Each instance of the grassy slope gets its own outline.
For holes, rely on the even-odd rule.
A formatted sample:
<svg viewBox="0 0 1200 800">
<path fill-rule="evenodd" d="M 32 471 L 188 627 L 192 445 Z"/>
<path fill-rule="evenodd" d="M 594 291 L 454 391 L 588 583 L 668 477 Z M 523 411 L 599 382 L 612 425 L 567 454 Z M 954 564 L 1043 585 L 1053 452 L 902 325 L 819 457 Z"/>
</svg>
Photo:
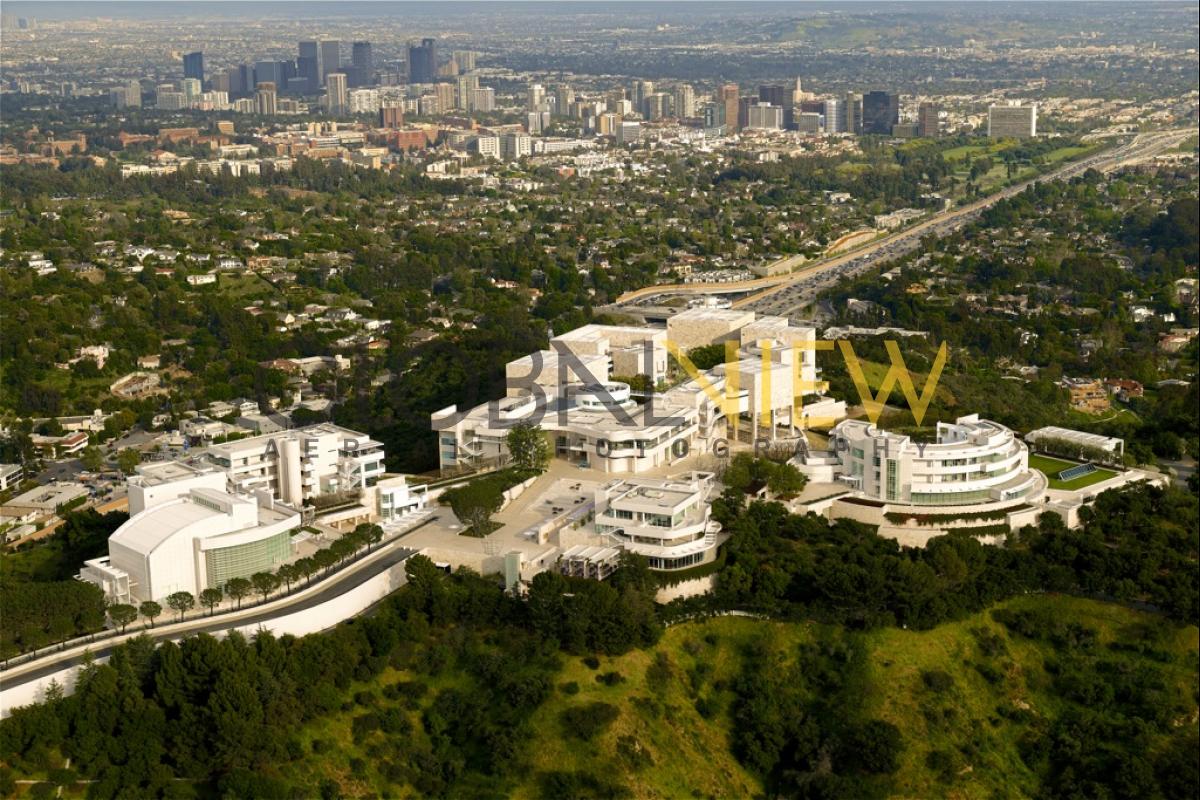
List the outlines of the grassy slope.
<svg viewBox="0 0 1200 800">
<path fill-rule="evenodd" d="M 525 751 L 531 767 L 521 772 L 523 779 L 509 794 L 520 799 L 540 797 L 535 772 L 581 770 L 621 782 L 638 798 L 751 797 L 762 791 L 761 779 L 744 769 L 731 753 L 730 682 L 740 670 L 742 646 L 753 640 L 765 640 L 781 659 L 790 659 L 801 642 L 812 639 L 816 626 L 729 617 L 671 627 L 656 648 L 601 660 L 598 670 L 589 669 L 581 659 L 566 657 L 553 693 L 533 717 L 531 728 L 539 733 Z M 896 797 L 1032 797 L 1039 779 L 1020 760 L 1016 744 L 1030 725 L 1003 715 L 1021 708 L 1037 719 L 1057 716 L 1061 708 L 1044 667 L 1054 652 L 1050 645 L 1011 635 L 986 612 L 925 632 L 888 629 L 861 634 L 870 656 L 862 690 L 869 716 L 887 719 L 900 727 L 907 745 L 895 781 Z M 415 796 L 386 781 L 364 751 L 353 744 L 349 723 L 365 709 L 357 707 L 306 727 L 300 734 L 306 745 L 319 738 L 326 747 L 302 760 L 304 774 L 288 776 L 313 786 L 322 777 L 336 777 L 346 797 Z M 1160 618 L 1124 607 L 1071 597 L 1030 595 L 1000 605 L 1016 609 L 1051 606 L 1056 617 L 1098 630 L 1101 647 L 1120 637 L 1127 626 Z M 1198 630 L 1175 627 L 1166 648 L 1176 657 L 1166 668 L 1175 694 L 1194 712 Z M 559 715 L 564 709 L 597 701 L 617 706 L 620 717 L 590 743 L 566 735 Z M 932 749 L 968 752 L 949 781 L 942 781 L 925 763 Z M 970 630 L 982 627 L 1000 636 L 1008 652 L 984 659 Z M 670 659 L 672 676 L 664 687 L 649 687 L 646 670 L 660 651 Z M 654 761 L 635 769 L 619 754 L 618 741 L 629 736 Z M 921 672 L 939 669 L 951 675 L 955 686 L 938 696 L 922 686 Z M 456 684 L 460 675 L 450 670 L 426 681 L 431 690 L 419 704 L 426 706 L 437 692 Z M 375 690 L 412 676 L 389 669 L 372 685 L 355 684 L 347 698 L 362 689 Z M 992 685 L 973 667 L 974 662 L 986 662 L 1002 670 L 1005 679 Z M 596 675 L 618 671 L 626 680 L 613 687 L 596 682 Z M 425 740 L 418 711 L 412 711 L 413 739 Z M 713 709 L 706 720 L 695 708 L 700 697 Z M 349 763 L 356 756 L 365 760 L 367 768 L 357 773 Z M 564 692 L 563 685 L 577 683 L 579 693 Z M 1135 655 L 1108 656 L 1133 661 Z"/>
<path fill-rule="evenodd" d="M 546 734 L 531 746 L 537 769 L 585 769 L 622 779 L 637 797 L 749 796 L 761 787 L 756 777 L 746 772 L 729 754 L 729 694 L 713 687 L 737 673 L 739 644 L 764 636 L 784 654 L 811 635 L 813 626 L 763 622 L 741 618 L 724 618 L 670 629 L 656 649 L 669 654 L 676 676 L 663 694 L 649 691 L 644 678 L 654 652 L 638 652 L 603 661 L 597 673 L 572 660 L 561 677 L 580 683 L 579 695 L 558 693 L 539 710 L 534 727 Z M 1048 690 L 1044 665 L 1050 646 L 1012 637 L 986 613 L 924 633 L 890 629 L 865 634 L 872 662 L 865 691 L 871 714 L 891 721 L 902 730 L 907 745 L 897 783 L 899 797 L 948 797 L 1031 796 L 1038 782 L 1019 759 L 1016 742 L 1025 727 L 997 715 L 1000 708 L 1026 706 L 1037 716 L 1058 714 L 1058 703 Z M 1030 597 L 1003 604 L 1015 608 L 1051 603 L 1060 616 L 1098 630 L 1103 644 L 1112 641 L 1122 627 L 1151 617 L 1123 607 L 1068 597 Z M 557 715 L 565 706 L 598 699 L 618 705 L 622 714 L 613 727 L 589 744 L 563 739 Z M 970 630 L 981 626 L 1004 638 L 1010 653 L 993 661 L 1008 664 L 1004 684 L 990 685 L 968 662 L 982 660 Z M 1191 698 L 1197 671 L 1197 629 L 1180 629 L 1173 646 L 1177 659 L 1171 669 L 1179 696 Z M 930 749 L 954 749 L 970 741 L 978 753 L 948 787 L 924 763 Z M 938 669 L 952 674 L 956 686 L 935 703 L 957 708 L 955 719 L 927 722 L 922 707 L 935 701 L 921 686 L 920 671 Z M 615 749 L 619 736 L 632 734 L 653 754 L 654 764 L 635 773 L 626 769 Z M 612 688 L 596 684 L 593 675 L 612 670 L 620 671 L 628 681 Z M 698 695 L 717 701 L 718 713 L 704 720 L 692 705 Z M 688 673 L 701 661 L 713 667 L 695 692 Z M 530 781 L 516 796 L 535 797 L 537 787 Z M 667 706 L 656 718 L 655 695 Z M 715 645 L 704 639 L 715 634 Z"/>
<path fill-rule="evenodd" d="M 889 363 L 882 363 L 859 358 L 864 377 L 874 396 L 893 365 Z M 919 397 L 924 395 L 928 374 L 908 369 L 908 373 L 914 389 Z M 954 394 L 940 379 L 934 395 L 939 402 L 946 404 L 954 404 Z M 883 400 L 907 408 L 907 401 L 899 384 L 893 386 L 891 395 Z M 901 343 L 901 355 L 905 354 Z M 856 395 L 856 399 L 861 402 L 862 398 Z M 836 355 L 842 357 L 840 351 Z"/>
<path fill-rule="evenodd" d="M 230 299 L 250 301 L 256 299 L 274 298 L 279 294 L 275 287 L 264 279 L 256 272 L 227 272 L 219 273 L 217 286 L 220 293 L 227 295 Z"/>
<path fill-rule="evenodd" d="M 729 726 L 725 711 L 732 696 L 714 691 L 713 682 L 733 679 L 740 668 L 735 643 L 770 631 L 782 641 L 797 641 L 804 631 L 797 626 L 725 618 L 698 625 L 681 625 L 670 630 L 654 651 L 636 651 L 617 658 L 602 658 L 598 670 L 591 670 L 579 659 L 569 659 L 560 677 L 559 690 L 534 716 L 534 729 L 546 732 L 531 748 L 536 770 L 586 770 L 600 775 L 619 776 L 638 798 L 666 798 L 692 795 L 693 791 L 704 797 L 744 797 L 761 792 L 761 782 L 740 766 L 730 751 Z M 564 737 L 559 715 L 567 707 L 599 700 L 618 706 L 621 713 L 615 724 L 594 740 L 587 743 Z M 629 770 L 617 753 L 617 741 L 624 736 L 633 736 L 641 747 L 649 751 L 653 764 L 637 771 Z M 647 687 L 646 671 L 658 651 L 668 654 L 675 675 L 666 687 L 658 690 Z M 717 701 L 724 711 L 706 721 L 693 705 L 700 694 Z M 703 661 L 712 669 L 700 692 L 693 689 L 687 672 Z M 618 671 L 627 681 L 612 687 L 596 682 L 596 675 Z M 531 780 L 515 796 L 538 797 L 537 786 Z M 560 686 L 566 682 L 576 682 L 581 689 L 577 695 L 566 695 Z M 716 645 L 704 642 L 705 634 L 717 634 Z"/>
</svg>

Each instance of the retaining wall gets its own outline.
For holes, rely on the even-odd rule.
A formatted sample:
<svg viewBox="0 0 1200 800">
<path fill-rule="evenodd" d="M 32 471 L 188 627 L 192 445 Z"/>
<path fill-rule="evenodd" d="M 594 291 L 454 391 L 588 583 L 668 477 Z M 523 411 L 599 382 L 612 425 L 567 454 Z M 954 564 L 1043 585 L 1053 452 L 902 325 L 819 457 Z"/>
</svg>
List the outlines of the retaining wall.
<svg viewBox="0 0 1200 800">
<path fill-rule="evenodd" d="M 362 612 L 381 601 L 405 582 L 405 562 L 401 562 L 368 579 L 356 587 L 321 604 L 266 620 L 244 625 L 233 624 L 230 628 L 212 633 L 217 638 L 223 637 L 231 630 L 237 630 L 248 638 L 265 629 L 277 636 L 288 634 L 299 636 L 320 632 Z M 68 693 L 74 689 L 80 666 L 75 664 L 39 679 L 4 687 L 0 691 L 0 718 L 8 716 L 12 708 L 44 701 L 46 689 L 55 681 Z M 177 640 L 193 634 L 186 631 L 169 640 Z M 95 663 L 105 663 L 108 658 L 95 658 Z"/>
<path fill-rule="evenodd" d="M 666 604 L 676 599 L 702 595 L 709 593 L 715 588 L 716 573 L 684 581 L 678 584 L 661 588 L 657 591 L 655 599 L 657 603 Z"/>
</svg>

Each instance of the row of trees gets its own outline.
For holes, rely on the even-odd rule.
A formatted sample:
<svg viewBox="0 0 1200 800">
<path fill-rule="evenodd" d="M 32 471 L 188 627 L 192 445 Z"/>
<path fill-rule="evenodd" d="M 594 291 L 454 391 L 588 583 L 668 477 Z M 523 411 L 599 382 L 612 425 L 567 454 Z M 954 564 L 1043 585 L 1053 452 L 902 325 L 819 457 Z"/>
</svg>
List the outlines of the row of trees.
<svg viewBox="0 0 1200 800">
<path fill-rule="evenodd" d="M 107 622 L 122 633 L 142 617 L 152 628 L 164 611 L 164 604 L 150 599 L 136 606 L 126 603 L 107 603 L 99 586 L 72 579 L 81 562 L 104 551 L 108 537 L 128 516 L 117 511 L 104 516 L 91 510 L 70 513 L 56 536 L 26 553 L 3 554 L 3 579 L 0 583 L 0 605 L 5 609 L 0 630 L 0 656 L 7 657 L 99 631 Z M 178 621 L 199 605 L 211 615 L 228 598 L 240 609 L 244 600 L 256 594 L 264 601 L 282 586 L 288 592 L 302 580 L 307 585 L 315 575 L 325 574 L 366 546 L 369 550 L 381 541 L 384 531 L 379 525 L 364 523 L 312 554 L 277 568 L 274 572 L 262 571 L 248 577 L 232 578 L 222 586 L 205 588 L 198 593 L 176 592 L 163 599 L 167 608 L 177 614 Z M 25 562 L 35 563 L 38 571 L 30 574 L 19 570 Z"/>
<path fill-rule="evenodd" d="M 247 578 L 237 577 L 230 579 L 222 586 L 205 588 L 196 595 L 185 591 L 175 592 L 165 598 L 168 607 L 177 613 L 179 621 L 198 604 L 208 610 L 209 615 L 228 598 L 236 601 L 236 608 L 240 609 L 245 598 L 258 594 L 263 603 L 282 586 L 288 593 L 302 578 L 308 585 L 313 576 L 323 571 L 327 575 L 331 569 L 364 547 L 370 549 L 382 539 L 384 531 L 379 525 L 363 523 L 314 554 L 280 566 L 274 572 L 260 571 Z M 152 628 L 164 609 L 161 604 L 153 600 L 141 602 L 138 606 L 116 602 L 107 606 L 107 614 L 110 624 L 122 633 L 140 617 L 147 619 Z"/>
<path fill-rule="evenodd" d="M 349 620 L 328 633 L 278 639 L 264 632 L 249 640 L 235 633 L 220 641 L 204 634 L 156 647 L 143 636 L 117 648 L 107 664 L 86 667 L 71 697 L 52 692 L 48 702 L 17 711 L 0 725 L 0 761 L 24 774 L 59 767 L 59 757 L 70 758 L 80 777 L 95 781 L 87 791 L 95 798 L 175 796 L 191 782 L 218 795 L 246 797 L 337 796 L 337 787 L 309 777 L 327 742 L 308 743 L 300 731 L 305 724 L 343 710 L 354 711 L 355 775 L 407 795 L 477 797 L 500 795 L 529 773 L 530 716 L 553 690 L 553 675 L 561 666 L 556 646 L 535 620 L 535 608 L 563 602 L 571 633 L 563 632 L 566 646 L 617 653 L 652 642 L 659 632 L 644 563 L 629 562 L 609 584 L 580 581 L 538 584 L 535 605 L 506 594 L 495 582 L 462 569 L 449 577 L 423 555 L 406 561 L 407 583 L 371 616 Z M 371 681 L 390 667 L 405 672 L 406 679 L 383 690 Z M 629 621 L 628 608 L 644 610 Z"/>
</svg>

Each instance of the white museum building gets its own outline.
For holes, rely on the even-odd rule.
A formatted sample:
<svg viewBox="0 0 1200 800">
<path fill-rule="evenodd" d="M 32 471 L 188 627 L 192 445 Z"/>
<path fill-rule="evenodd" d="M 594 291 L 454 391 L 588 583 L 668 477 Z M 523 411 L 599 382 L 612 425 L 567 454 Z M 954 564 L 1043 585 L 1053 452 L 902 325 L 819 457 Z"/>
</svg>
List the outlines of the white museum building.
<svg viewBox="0 0 1200 800">
<path fill-rule="evenodd" d="M 130 481 L 130 517 L 109 539 L 109 556 L 87 561 L 78 578 L 98 584 L 113 602 L 163 601 L 169 595 L 180 591 L 196 595 L 203 589 L 222 586 L 230 579 L 273 570 L 293 556 L 291 535 L 301 524 L 300 510 L 276 501 L 265 489 L 252 494 L 227 492 L 224 472 L 171 461 L 164 464 L 143 465 Z"/>
</svg>

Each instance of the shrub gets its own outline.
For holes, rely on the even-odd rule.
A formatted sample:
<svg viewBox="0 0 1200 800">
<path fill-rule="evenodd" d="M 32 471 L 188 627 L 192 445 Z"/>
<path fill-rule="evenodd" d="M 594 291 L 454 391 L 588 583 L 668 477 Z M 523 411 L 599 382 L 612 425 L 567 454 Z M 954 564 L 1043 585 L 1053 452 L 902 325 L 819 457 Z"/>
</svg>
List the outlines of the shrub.
<svg viewBox="0 0 1200 800">
<path fill-rule="evenodd" d="M 291 787 L 286 783 L 276 778 L 243 769 L 238 769 L 221 777 L 217 784 L 219 795 L 223 797 L 253 797 L 265 800 L 284 800 L 291 795 Z"/>
<path fill-rule="evenodd" d="M 983 627 L 972 628 L 970 632 L 977 644 L 982 655 L 990 658 L 1007 652 L 1007 646 L 1003 637 Z"/>
<path fill-rule="evenodd" d="M 304 756 L 306 752 L 303 741 L 295 737 L 290 737 L 287 741 L 285 746 L 289 760 L 296 761 L 300 760 Z"/>
<path fill-rule="evenodd" d="M 924 686 L 931 691 L 941 694 L 954 687 L 954 680 L 952 676 L 943 670 L 923 670 L 921 673 L 921 679 Z"/>
<path fill-rule="evenodd" d="M 573 706 L 563 710 L 560 714 L 560 721 L 567 736 L 589 742 L 609 727 L 619 716 L 619 709 L 614 705 L 600 701 L 596 701 L 583 705 Z"/>
<path fill-rule="evenodd" d="M 597 676 L 596 677 L 597 682 L 601 683 L 608 686 L 614 686 L 619 684 L 625 682 L 625 678 L 619 672 L 611 671 Z"/>
<path fill-rule="evenodd" d="M 381 725 L 379 718 L 375 713 L 367 713 L 354 717 L 351 727 L 352 731 L 352 736 L 356 744 L 371 733 L 380 729 Z"/>
<path fill-rule="evenodd" d="M 673 670 L 669 657 L 661 651 L 656 653 L 654 661 L 646 669 L 646 681 L 648 686 L 657 691 L 662 691 L 669 683 L 673 674 Z"/>
<path fill-rule="evenodd" d="M 994 685 L 1003 681 L 1004 677 L 1003 673 L 988 663 L 983 662 L 979 662 L 972 665 L 977 672 L 990 684 Z"/>
<path fill-rule="evenodd" d="M 593 800 L 630 797 L 630 791 L 623 785 L 613 782 L 606 778 L 586 771 L 551 771 L 538 774 L 538 780 L 542 797 L 571 798 L 575 800 Z"/>
<path fill-rule="evenodd" d="M 895 772 L 899 765 L 899 757 L 904 748 L 902 736 L 899 730 L 895 725 L 883 720 L 871 720 L 853 727 L 843 736 L 839 753 L 841 763 L 851 770 L 879 774 L 887 774 Z"/>
<path fill-rule="evenodd" d="M 950 782 L 960 767 L 960 760 L 955 752 L 947 750 L 932 750 L 926 756 L 925 763 L 927 768 L 936 775 L 941 782 Z"/>
<path fill-rule="evenodd" d="M 391 734 L 406 734 L 411 732 L 413 727 L 410 719 L 399 708 L 391 708 L 383 711 L 379 714 L 380 728 L 385 732 Z"/>
</svg>

